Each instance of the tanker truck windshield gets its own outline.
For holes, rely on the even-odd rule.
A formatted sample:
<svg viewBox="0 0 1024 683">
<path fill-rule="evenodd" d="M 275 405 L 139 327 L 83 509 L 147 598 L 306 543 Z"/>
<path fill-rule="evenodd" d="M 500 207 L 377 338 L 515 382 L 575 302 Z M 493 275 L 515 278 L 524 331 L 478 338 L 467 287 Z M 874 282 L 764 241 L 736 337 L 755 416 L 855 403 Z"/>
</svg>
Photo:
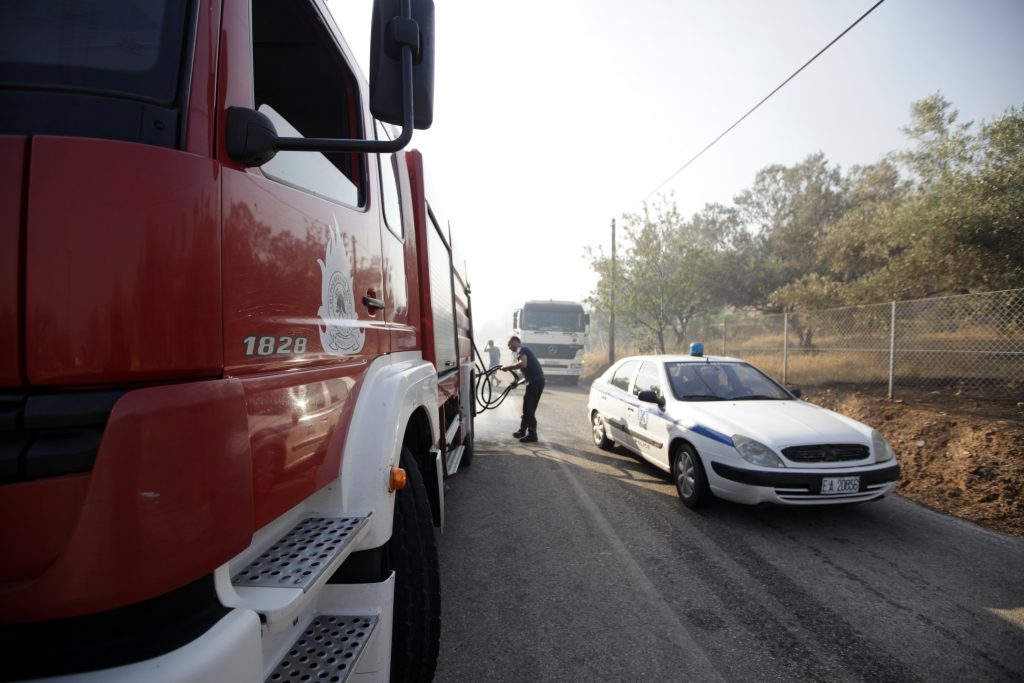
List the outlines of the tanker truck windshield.
<svg viewBox="0 0 1024 683">
<path fill-rule="evenodd" d="M 572 307 L 530 306 L 524 307 L 524 328 L 539 331 L 571 332 L 581 334 L 585 332 L 584 315 L 582 307 L 570 308 Z"/>
</svg>

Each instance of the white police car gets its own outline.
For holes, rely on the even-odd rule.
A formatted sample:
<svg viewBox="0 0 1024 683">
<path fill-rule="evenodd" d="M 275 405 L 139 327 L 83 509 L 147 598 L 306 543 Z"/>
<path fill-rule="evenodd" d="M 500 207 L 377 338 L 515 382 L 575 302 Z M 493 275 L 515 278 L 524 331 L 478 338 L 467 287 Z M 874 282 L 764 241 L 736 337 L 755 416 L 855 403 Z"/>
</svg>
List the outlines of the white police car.
<svg viewBox="0 0 1024 683">
<path fill-rule="evenodd" d="M 692 344 L 690 355 L 635 356 L 619 360 L 591 385 L 588 407 L 595 445 L 607 450 L 616 442 L 671 474 L 681 499 L 689 507 L 701 506 L 713 496 L 745 504 L 775 503 L 785 505 L 850 503 L 878 499 L 892 492 L 899 478 L 899 467 L 890 445 L 878 431 L 847 417 L 806 402 L 751 365 L 735 358 L 704 356 L 701 344 Z"/>
</svg>

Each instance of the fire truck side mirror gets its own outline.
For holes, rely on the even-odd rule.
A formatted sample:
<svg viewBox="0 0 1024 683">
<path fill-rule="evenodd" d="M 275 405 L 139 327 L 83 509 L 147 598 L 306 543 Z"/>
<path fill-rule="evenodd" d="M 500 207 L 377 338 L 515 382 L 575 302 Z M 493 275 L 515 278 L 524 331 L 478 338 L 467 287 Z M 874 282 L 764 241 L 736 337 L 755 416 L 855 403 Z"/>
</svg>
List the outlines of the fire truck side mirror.
<svg viewBox="0 0 1024 683">
<path fill-rule="evenodd" d="M 279 151 L 391 153 L 401 150 L 410 142 L 414 128 L 425 129 L 432 124 L 434 69 L 434 0 L 375 0 L 371 33 L 370 103 L 373 116 L 382 121 L 403 126 L 401 134 L 393 140 L 278 137 L 273 124 L 266 116 L 254 110 L 236 107 L 229 108 L 226 129 L 227 150 L 230 157 L 244 166 L 258 166 L 270 160 Z"/>
<path fill-rule="evenodd" d="M 276 153 L 275 144 L 278 132 L 270 118 L 261 112 L 241 107 L 229 107 L 228 114 L 226 146 L 229 156 L 245 166 L 260 166 L 274 157 Z"/>
<path fill-rule="evenodd" d="M 374 0 L 371 34 L 370 65 L 370 105 L 373 116 L 382 121 L 397 125 L 405 125 L 404 114 L 406 107 L 412 107 L 414 129 L 427 129 L 432 125 L 434 78 L 434 0 Z M 411 73 L 405 73 L 405 48 L 409 48 L 412 58 Z M 409 90 L 406 79 L 412 77 L 412 103 L 406 101 Z"/>
</svg>

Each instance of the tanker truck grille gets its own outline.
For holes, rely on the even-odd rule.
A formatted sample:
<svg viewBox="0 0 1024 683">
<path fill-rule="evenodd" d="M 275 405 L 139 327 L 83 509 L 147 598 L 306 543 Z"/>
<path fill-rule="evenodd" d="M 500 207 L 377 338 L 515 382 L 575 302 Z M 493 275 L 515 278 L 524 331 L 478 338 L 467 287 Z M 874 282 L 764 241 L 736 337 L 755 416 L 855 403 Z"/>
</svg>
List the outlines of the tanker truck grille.
<svg viewBox="0 0 1024 683">
<path fill-rule="evenodd" d="M 539 345 L 533 349 L 539 359 L 572 359 L 576 357 L 577 352 L 583 348 L 583 345 L 577 344 L 549 344 L 545 345 Z"/>
</svg>

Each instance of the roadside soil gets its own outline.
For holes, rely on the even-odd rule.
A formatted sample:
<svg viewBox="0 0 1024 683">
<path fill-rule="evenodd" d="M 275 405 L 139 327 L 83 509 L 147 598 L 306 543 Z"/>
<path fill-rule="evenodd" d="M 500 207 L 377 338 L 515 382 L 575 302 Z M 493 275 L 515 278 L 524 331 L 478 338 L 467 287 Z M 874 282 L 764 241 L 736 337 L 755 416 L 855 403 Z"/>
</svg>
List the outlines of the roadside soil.
<svg viewBox="0 0 1024 683">
<path fill-rule="evenodd" d="M 900 495 L 936 510 L 965 519 L 991 529 L 1024 538 L 1024 405 L 1012 403 L 993 403 L 938 393 L 923 392 L 893 400 L 864 394 L 852 387 L 806 388 L 803 399 L 849 416 L 881 431 L 893 446 L 901 465 L 901 478 L 896 491 Z"/>
</svg>

